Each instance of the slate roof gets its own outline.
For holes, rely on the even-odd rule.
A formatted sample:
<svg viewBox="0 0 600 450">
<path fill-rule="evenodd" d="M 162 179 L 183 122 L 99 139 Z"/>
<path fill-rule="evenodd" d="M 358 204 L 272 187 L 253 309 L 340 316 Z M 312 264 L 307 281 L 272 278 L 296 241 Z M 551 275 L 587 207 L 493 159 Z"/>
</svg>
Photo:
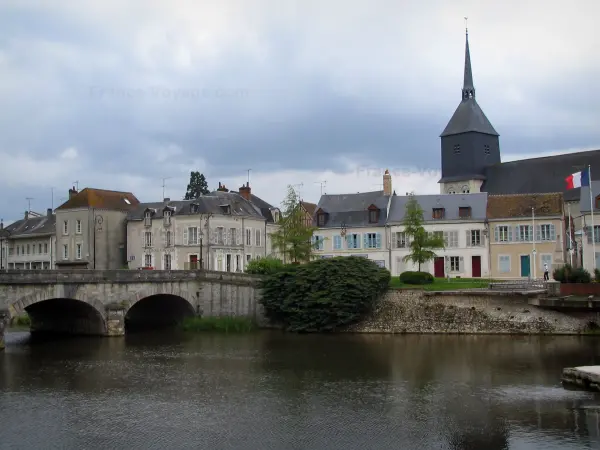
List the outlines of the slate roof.
<svg viewBox="0 0 600 450">
<path fill-rule="evenodd" d="M 486 211 L 487 193 L 475 193 L 471 194 L 451 194 L 429 195 L 415 195 L 414 197 L 423 210 L 423 217 L 426 222 L 431 221 L 440 222 L 452 220 L 471 221 L 483 221 L 486 217 Z M 411 196 L 394 196 L 391 202 L 388 223 L 393 224 L 403 223 L 407 204 Z M 459 207 L 471 207 L 471 219 L 459 218 Z M 445 219 L 433 219 L 433 208 L 445 208 Z"/>
<path fill-rule="evenodd" d="M 489 120 L 474 98 L 471 98 L 461 101 L 441 135 L 441 137 L 469 132 L 477 132 L 492 135 L 499 136 Z"/>
<path fill-rule="evenodd" d="M 348 227 L 367 227 L 384 226 L 387 218 L 387 210 L 388 202 L 390 197 L 385 195 L 383 190 L 370 192 L 351 194 L 327 195 L 322 195 L 317 206 L 317 211 L 322 210 L 329 214 L 328 220 L 324 226 L 319 228 L 339 228 L 343 223 Z M 369 223 L 368 207 L 374 205 L 380 209 L 379 223 Z M 317 227 L 317 220 L 315 216 L 313 220 L 313 225 Z"/>
<path fill-rule="evenodd" d="M 147 209 L 155 210 L 159 217 L 162 217 L 162 211 L 167 207 L 174 209 L 171 216 L 195 215 L 211 213 L 214 215 L 224 215 L 221 206 L 230 204 L 232 217 L 244 217 L 265 220 L 260 208 L 254 204 L 248 201 L 236 192 L 226 192 L 216 191 L 206 195 L 202 196 L 197 199 L 191 200 L 182 200 L 145 203 L 141 203 L 128 213 L 127 220 L 132 221 L 143 220 Z M 198 204 L 198 212 L 192 212 L 191 207 L 192 204 Z"/>
<path fill-rule="evenodd" d="M 35 237 L 42 236 L 51 236 L 55 234 L 56 215 L 54 214 L 37 217 L 33 217 L 19 220 L 5 227 L 4 230 L 5 234 L 12 239 Z"/>
<path fill-rule="evenodd" d="M 581 213 L 590 213 L 590 206 L 589 187 L 585 186 L 579 189 L 580 193 L 579 209 Z M 600 180 L 596 181 L 592 180 L 592 193 L 593 197 L 592 200 L 594 207 L 594 213 L 600 213 L 600 210 L 596 207 L 596 203 L 595 199 L 600 195 Z"/>
<path fill-rule="evenodd" d="M 261 213 L 268 223 L 274 223 L 274 217 L 273 219 L 272 209 L 276 209 L 276 208 L 261 198 L 251 193 L 250 196 L 250 201 L 259 209 Z M 234 193 L 239 194 L 239 191 L 229 191 L 230 193 Z M 213 191 L 216 192 L 223 192 L 221 191 Z"/>
<path fill-rule="evenodd" d="M 85 188 L 57 208 L 55 210 L 65 210 L 83 208 L 93 208 L 109 210 L 124 211 L 130 210 L 140 203 L 138 199 L 130 192 L 125 192 L 105 190 L 92 188 Z"/>
<path fill-rule="evenodd" d="M 587 165 L 591 165 L 592 179 L 600 179 L 600 150 L 593 150 L 527 159 L 496 164 L 486 168 L 486 180 L 483 184 L 481 190 L 492 194 L 518 194 L 562 192 L 565 202 L 579 201 L 580 195 L 580 188 L 566 190 L 565 178 L 573 173 L 584 169 Z"/>
<path fill-rule="evenodd" d="M 532 216 L 532 206 L 534 209 L 536 217 L 563 216 L 563 197 L 562 193 L 546 193 L 542 194 L 526 194 L 504 195 L 489 195 L 487 203 L 487 219 L 531 218 Z"/>
</svg>

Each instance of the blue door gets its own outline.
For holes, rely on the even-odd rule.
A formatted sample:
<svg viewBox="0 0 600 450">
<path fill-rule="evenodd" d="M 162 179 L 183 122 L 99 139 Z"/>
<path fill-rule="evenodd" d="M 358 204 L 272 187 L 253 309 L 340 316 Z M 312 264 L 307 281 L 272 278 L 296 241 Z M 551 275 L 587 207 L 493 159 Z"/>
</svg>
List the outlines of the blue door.
<svg viewBox="0 0 600 450">
<path fill-rule="evenodd" d="M 521 277 L 529 277 L 530 275 L 530 256 L 528 255 L 521 255 L 520 259 L 521 265 Z"/>
</svg>

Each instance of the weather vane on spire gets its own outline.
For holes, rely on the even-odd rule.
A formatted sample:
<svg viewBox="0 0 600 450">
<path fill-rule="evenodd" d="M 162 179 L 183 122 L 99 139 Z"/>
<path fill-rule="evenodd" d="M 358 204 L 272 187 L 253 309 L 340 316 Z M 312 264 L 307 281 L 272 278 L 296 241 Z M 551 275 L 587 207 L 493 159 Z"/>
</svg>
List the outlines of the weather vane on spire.
<svg viewBox="0 0 600 450">
<path fill-rule="evenodd" d="M 468 32 L 468 17 L 464 17 L 465 23 L 465 28 L 467 34 Z"/>
</svg>

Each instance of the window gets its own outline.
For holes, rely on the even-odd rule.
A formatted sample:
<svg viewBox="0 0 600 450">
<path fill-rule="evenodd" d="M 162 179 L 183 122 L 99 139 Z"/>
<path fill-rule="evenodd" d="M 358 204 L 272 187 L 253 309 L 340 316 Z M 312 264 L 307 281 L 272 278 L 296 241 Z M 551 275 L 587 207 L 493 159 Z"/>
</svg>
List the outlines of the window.
<svg viewBox="0 0 600 450">
<path fill-rule="evenodd" d="M 146 211 L 144 217 L 144 225 L 148 227 L 149 226 L 151 226 L 152 222 L 151 212 L 150 211 Z"/>
<path fill-rule="evenodd" d="M 222 245 L 224 244 L 224 228 L 222 227 L 217 227 L 217 244 Z"/>
<path fill-rule="evenodd" d="M 325 237 L 316 235 L 314 236 L 313 237 L 313 243 L 315 250 L 323 250 L 324 248 L 324 238 Z"/>
<path fill-rule="evenodd" d="M 77 245 L 76 243 L 76 259 L 78 259 L 78 260 L 82 258 L 82 244 L 78 243 Z"/>
<path fill-rule="evenodd" d="M 336 235 L 335 237 L 334 235 L 333 247 L 335 250 L 339 250 L 342 249 L 342 236 L 340 235 Z"/>
<path fill-rule="evenodd" d="M 347 246 L 348 249 L 356 249 L 360 248 L 360 234 L 353 233 L 355 234 L 350 234 L 346 236 Z"/>
<path fill-rule="evenodd" d="M 220 205 L 221 210 L 224 215 L 230 215 L 231 213 L 230 205 Z"/>
<path fill-rule="evenodd" d="M 460 154 L 460 146 L 459 144 L 455 144 L 453 148 L 454 152 L 454 154 Z"/>
<path fill-rule="evenodd" d="M 249 262 L 251 261 L 251 256 L 252 255 L 248 254 L 246 256 L 246 261 Z"/>
<path fill-rule="evenodd" d="M 147 267 L 152 267 L 152 255 L 150 254 L 145 254 L 144 257 L 144 266 Z"/>
<path fill-rule="evenodd" d="M 408 240 L 406 234 L 403 232 L 396 232 L 395 235 L 395 247 L 398 248 L 404 248 L 408 247 Z"/>
<path fill-rule="evenodd" d="M 164 257 L 164 270 L 171 270 L 171 254 L 165 254 Z"/>
<path fill-rule="evenodd" d="M 459 217 L 462 218 L 471 218 L 471 207 L 459 207 Z"/>
<path fill-rule="evenodd" d="M 600 243 L 600 225 L 595 225 L 594 227 L 594 231 L 595 243 Z M 588 243 L 592 243 L 591 227 L 586 225 L 585 230 L 587 237 Z"/>
<path fill-rule="evenodd" d="M 166 210 L 164 211 L 163 212 L 164 224 L 166 225 L 170 225 L 171 223 L 171 216 L 172 212 L 170 210 Z"/>
<path fill-rule="evenodd" d="M 481 234 L 481 230 L 468 230 L 467 233 L 467 246 L 481 246 L 482 244 Z"/>
<path fill-rule="evenodd" d="M 63 234 L 66 235 L 68 234 L 68 221 L 64 221 L 63 224 Z"/>
<path fill-rule="evenodd" d="M 448 231 L 443 233 L 444 241 L 446 246 L 451 248 L 458 247 L 458 231 Z"/>
<path fill-rule="evenodd" d="M 444 208 L 433 208 L 433 212 L 432 213 L 433 219 L 443 219 L 445 214 L 443 213 L 445 212 Z"/>
<path fill-rule="evenodd" d="M 366 233 L 364 236 L 365 244 L 364 248 L 381 248 L 381 237 L 380 233 Z"/>
<path fill-rule="evenodd" d="M 196 245 L 199 243 L 198 240 L 198 227 L 188 227 L 187 230 L 187 245 Z"/>
<path fill-rule="evenodd" d="M 231 228 L 230 231 L 230 245 L 237 245 L 237 229 L 235 228 Z"/>
<path fill-rule="evenodd" d="M 450 265 L 449 270 L 452 272 L 460 272 L 461 270 L 461 264 L 460 264 L 462 257 L 452 256 L 449 259 Z"/>
<path fill-rule="evenodd" d="M 16 246 L 16 253 L 18 257 L 20 254 L 20 247 L 18 246 Z"/>
<path fill-rule="evenodd" d="M 38 253 L 41 254 L 42 254 L 42 246 L 41 242 L 38 246 Z"/>
<path fill-rule="evenodd" d="M 471 192 L 470 191 L 469 187 L 465 185 L 466 186 L 463 186 L 461 191 L 462 191 L 463 194 L 467 194 Z"/>
<path fill-rule="evenodd" d="M 172 235 L 171 231 L 167 231 L 165 234 L 165 247 L 171 247 L 172 245 Z"/>
<path fill-rule="evenodd" d="M 247 246 L 251 246 L 252 240 L 252 236 L 251 229 L 247 229 L 245 230 L 246 234 L 246 244 Z"/>
<path fill-rule="evenodd" d="M 518 235 L 517 236 L 517 240 L 523 242 L 527 242 L 532 241 L 532 229 L 531 225 L 518 225 L 517 228 Z"/>
<path fill-rule="evenodd" d="M 553 224 L 543 224 L 539 225 L 539 232 L 537 237 L 536 235 L 536 240 L 543 241 L 552 241 L 556 239 L 555 232 L 555 228 Z"/>
<path fill-rule="evenodd" d="M 44 254 L 47 254 L 48 252 L 48 245 L 46 242 L 44 245 Z"/>
<path fill-rule="evenodd" d="M 152 232 L 148 232 L 150 231 L 144 233 L 144 241 L 145 247 L 152 247 Z"/>
<path fill-rule="evenodd" d="M 273 214 L 273 218 L 275 223 L 279 222 L 280 217 L 280 213 L 277 211 L 276 210 Z"/>
<path fill-rule="evenodd" d="M 484 145 L 484 151 L 485 155 L 489 155 L 490 153 L 490 146 L 488 145 Z"/>
<path fill-rule="evenodd" d="M 32 254 L 34 254 L 35 256 L 36 252 L 36 245 L 34 244 L 32 244 Z"/>
<path fill-rule="evenodd" d="M 320 226 L 324 226 L 325 224 L 325 214 L 323 213 L 319 213 L 317 216 L 317 225 Z"/>
<path fill-rule="evenodd" d="M 81 220 L 79 219 L 77 219 L 76 222 L 76 234 L 81 234 L 82 232 Z"/>
<path fill-rule="evenodd" d="M 68 259 L 68 245 L 64 244 L 66 245 L 63 245 L 63 259 L 66 260 Z"/>
<path fill-rule="evenodd" d="M 380 211 L 372 209 L 374 210 L 369 210 L 369 222 L 372 223 L 377 223 L 379 219 L 379 212 Z"/>
<path fill-rule="evenodd" d="M 27 247 L 27 255 L 31 254 L 30 253 L 30 244 L 27 244 L 26 249 Z"/>
<path fill-rule="evenodd" d="M 261 246 L 261 231 L 262 230 L 258 229 L 256 230 L 255 231 L 255 237 L 256 247 Z"/>
<path fill-rule="evenodd" d="M 494 237 L 496 242 L 508 242 L 512 241 L 512 230 L 513 229 L 508 226 L 496 226 L 494 230 L 495 237 L 494 235 Z"/>
<path fill-rule="evenodd" d="M 444 237 L 444 232 L 440 231 L 435 231 L 433 232 L 427 232 L 429 237 L 445 238 Z"/>
<path fill-rule="evenodd" d="M 379 266 L 379 267 L 384 268 L 385 268 L 385 261 L 383 260 L 373 260 L 373 262 Z"/>
<path fill-rule="evenodd" d="M 191 213 L 197 213 L 199 208 L 199 205 L 195 203 L 193 203 L 190 205 L 190 209 Z"/>
<path fill-rule="evenodd" d="M 499 272 L 502 273 L 509 273 L 510 271 L 510 256 L 508 255 L 500 255 L 499 258 Z"/>
</svg>

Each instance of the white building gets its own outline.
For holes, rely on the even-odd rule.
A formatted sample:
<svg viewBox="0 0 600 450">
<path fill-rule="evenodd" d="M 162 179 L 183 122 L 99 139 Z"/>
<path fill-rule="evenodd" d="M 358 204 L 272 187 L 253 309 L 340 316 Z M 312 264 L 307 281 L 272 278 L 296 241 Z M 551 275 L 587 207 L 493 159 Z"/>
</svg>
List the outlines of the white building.
<svg viewBox="0 0 600 450">
<path fill-rule="evenodd" d="M 594 268 L 600 269 L 600 181 L 592 181 L 592 193 L 594 233 L 595 238 L 593 243 L 591 229 L 592 219 L 589 187 L 585 186 L 580 188 L 580 201 L 579 208 L 581 215 L 583 229 L 583 233 L 578 233 L 581 237 L 583 267 L 587 270 L 594 276 Z"/>
<path fill-rule="evenodd" d="M 228 271 L 232 272 L 243 271 L 246 263 L 250 260 L 267 256 L 270 252 L 267 237 L 277 210 L 251 194 L 249 186 L 241 187 L 240 193 L 230 192 L 221 184 L 218 190 L 194 200 L 173 201 L 166 199 L 162 202 L 141 204 L 129 214 L 127 224 L 127 246 L 129 269 L 151 268 L 161 270 L 181 270 L 202 268 L 208 270 Z M 256 203 L 246 198 L 256 198 Z"/>
<path fill-rule="evenodd" d="M 389 217 L 387 222 L 391 235 L 391 274 L 396 276 L 405 271 L 418 270 L 418 266 L 409 261 L 405 262 L 404 258 L 410 253 L 410 237 L 405 234 L 403 223 L 407 203 L 411 197 L 415 199 L 423 211 L 425 230 L 431 233 L 438 233 L 443 236 L 446 243 L 445 249 L 434 250 L 437 257 L 421 266 L 421 271 L 428 272 L 437 277 L 455 277 L 470 278 L 486 277 L 490 274 L 489 258 L 488 231 L 486 225 L 487 193 L 477 193 L 475 194 L 457 194 L 392 196 Z"/>
</svg>

